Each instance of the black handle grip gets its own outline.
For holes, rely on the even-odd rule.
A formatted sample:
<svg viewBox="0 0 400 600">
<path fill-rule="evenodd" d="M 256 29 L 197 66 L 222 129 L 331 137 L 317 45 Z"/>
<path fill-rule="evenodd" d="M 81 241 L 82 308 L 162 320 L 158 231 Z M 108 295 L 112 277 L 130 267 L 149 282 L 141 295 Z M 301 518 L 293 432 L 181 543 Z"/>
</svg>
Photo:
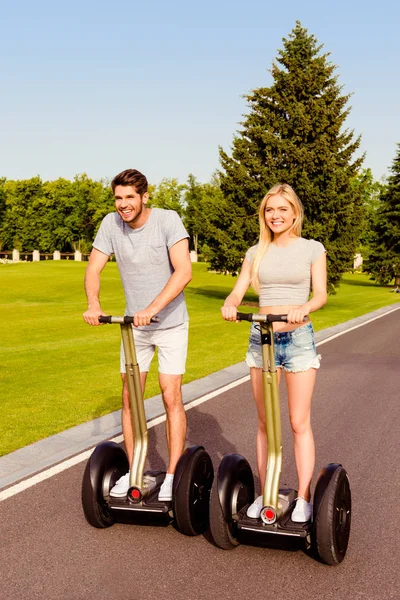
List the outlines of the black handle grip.
<svg viewBox="0 0 400 600">
<path fill-rule="evenodd" d="M 246 321 L 263 323 L 270 322 L 268 323 L 277 322 L 287 322 L 287 315 L 285 314 L 281 315 L 269 314 L 245 313 L 237 312 L 237 321 Z"/>
<path fill-rule="evenodd" d="M 238 321 L 248 321 L 252 322 L 253 318 L 253 313 L 245 313 L 237 312 L 237 314 L 236 316 Z"/>
<path fill-rule="evenodd" d="M 99 316 L 98 320 L 100 324 L 101 323 L 107 323 L 111 324 L 111 316 Z"/>
<path fill-rule="evenodd" d="M 274 314 L 270 314 L 266 316 L 268 317 L 268 322 L 287 322 L 287 314 L 276 315 Z"/>
<path fill-rule="evenodd" d="M 98 321 L 99 319 L 99 323 L 106 323 L 111 324 L 115 323 L 120 324 L 133 324 L 134 318 L 133 316 L 113 317 L 115 316 L 108 315 L 110 316 L 99 316 Z M 152 317 L 150 322 L 155 323 L 159 322 L 159 317 L 157 316 L 153 316 L 155 317 Z"/>
</svg>

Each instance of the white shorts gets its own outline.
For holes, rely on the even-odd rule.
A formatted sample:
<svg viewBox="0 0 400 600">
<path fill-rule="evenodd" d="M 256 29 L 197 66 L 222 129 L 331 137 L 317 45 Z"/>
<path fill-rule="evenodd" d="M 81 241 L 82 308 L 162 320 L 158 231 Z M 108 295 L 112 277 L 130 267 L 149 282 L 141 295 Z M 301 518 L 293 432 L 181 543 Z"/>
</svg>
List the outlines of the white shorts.
<svg viewBox="0 0 400 600">
<path fill-rule="evenodd" d="M 180 375 L 185 373 L 188 342 L 188 321 L 182 324 L 168 329 L 143 330 L 133 327 L 133 331 L 136 354 L 140 372 L 148 372 L 157 346 L 158 350 L 158 369 L 160 373 L 174 375 Z M 121 373 L 126 373 L 125 362 L 125 356 L 123 346 L 121 341 L 120 364 Z"/>
</svg>

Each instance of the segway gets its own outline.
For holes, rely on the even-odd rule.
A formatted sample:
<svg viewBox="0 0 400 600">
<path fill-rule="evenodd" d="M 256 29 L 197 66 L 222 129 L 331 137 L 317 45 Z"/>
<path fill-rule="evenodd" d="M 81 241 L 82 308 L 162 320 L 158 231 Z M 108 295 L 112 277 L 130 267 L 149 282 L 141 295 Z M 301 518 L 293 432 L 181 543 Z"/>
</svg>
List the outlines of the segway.
<svg viewBox="0 0 400 600">
<path fill-rule="evenodd" d="M 102 323 L 115 323 L 120 324 L 126 363 L 126 373 L 134 434 L 134 454 L 130 472 L 130 486 L 125 498 L 112 498 L 109 493 L 119 478 L 129 471 L 128 459 L 124 450 L 116 443 L 109 441 L 103 442 L 96 447 L 88 461 L 83 476 L 81 497 L 84 514 L 89 524 L 98 528 L 107 528 L 116 522 L 167 525 L 174 520 L 179 531 L 190 536 L 198 535 L 208 529 L 209 517 L 209 498 L 214 475 L 212 463 L 208 454 L 202 446 L 191 446 L 185 450 L 178 462 L 173 481 L 173 494 L 172 501 L 158 501 L 159 489 L 165 478 L 165 472 L 150 471 L 144 472 L 144 468 L 148 445 L 148 432 L 143 397 L 132 329 L 133 317 L 100 316 L 98 320 Z"/>
<path fill-rule="evenodd" d="M 275 363 L 273 327 L 271 323 L 286 321 L 286 315 L 270 315 L 238 313 L 236 319 L 259 323 L 260 328 L 263 360 L 263 384 L 268 446 L 268 458 L 263 496 L 263 506 L 259 519 L 249 518 L 246 513 L 248 507 L 254 500 L 254 483 L 252 470 L 248 462 L 243 456 L 236 454 L 226 455 L 221 462 L 211 490 L 210 507 L 210 530 L 216 545 L 223 549 L 232 549 L 241 542 L 275 546 L 294 542 L 314 551 L 325 564 L 338 565 L 345 557 L 350 532 L 351 514 L 351 493 L 348 475 L 342 465 L 333 462 L 323 468 L 318 479 L 313 500 L 313 520 L 305 523 L 292 522 L 291 517 L 297 495 L 296 489 L 279 489 L 282 458 L 281 426 L 278 379 Z"/>
</svg>

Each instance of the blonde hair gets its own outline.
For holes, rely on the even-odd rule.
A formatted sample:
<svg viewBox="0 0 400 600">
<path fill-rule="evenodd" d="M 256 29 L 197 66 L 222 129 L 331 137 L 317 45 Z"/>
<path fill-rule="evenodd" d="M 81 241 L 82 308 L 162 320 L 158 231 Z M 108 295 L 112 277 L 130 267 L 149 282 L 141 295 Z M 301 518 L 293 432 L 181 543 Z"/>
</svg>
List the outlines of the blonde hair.
<svg viewBox="0 0 400 600">
<path fill-rule="evenodd" d="M 273 240 L 273 233 L 266 224 L 265 219 L 265 210 L 268 200 L 272 197 L 278 195 L 282 196 L 291 205 L 295 215 L 294 221 L 289 231 L 296 236 L 300 236 L 301 232 L 304 213 L 303 205 L 291 186 L 288 184 L 284 183 L 282 184 L 277 184 L 270 189 L 264 197 L 261 203 L 259 211 L 260 235 L 258 245 L 256 248 L 251 267 L 251 284 L 254 290 L 259 294 L 259 269 L 263 258 Z"/>
</svg>

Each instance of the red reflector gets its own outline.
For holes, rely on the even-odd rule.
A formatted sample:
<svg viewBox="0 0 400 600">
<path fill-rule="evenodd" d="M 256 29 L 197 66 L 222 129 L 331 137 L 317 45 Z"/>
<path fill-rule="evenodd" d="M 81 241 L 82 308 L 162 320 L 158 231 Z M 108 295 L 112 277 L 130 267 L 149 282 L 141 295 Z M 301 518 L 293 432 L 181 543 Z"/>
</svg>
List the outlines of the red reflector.
<svg viewBox="0 0 400 600">
<path fill-rule="evenodd" d="M 140 496 L 140 491 L 136 489 L 133 489 L 131 493 L 131 497 L 134 499 L 138 499 Z"/>
<path fill-rule="evenodd" d="M 269 520 L 270 520 L 274 519 L 275 515 L 274 511 L 271 509 L 267 509 L 265 513 L 266 518 Z"/>
</svg>

